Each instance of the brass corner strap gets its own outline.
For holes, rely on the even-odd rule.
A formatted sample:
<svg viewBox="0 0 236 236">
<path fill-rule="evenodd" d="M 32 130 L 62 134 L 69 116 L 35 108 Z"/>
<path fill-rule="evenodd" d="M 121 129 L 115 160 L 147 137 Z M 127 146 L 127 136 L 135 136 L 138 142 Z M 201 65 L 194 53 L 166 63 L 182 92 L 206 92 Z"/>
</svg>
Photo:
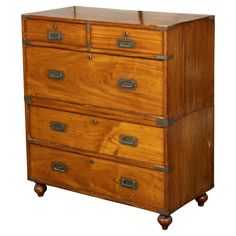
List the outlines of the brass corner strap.
<svg viewBox="0 0 236 236">
<path fill-rule="evenodd" d="M 174 59 L 174 55 L 172 54 L 168 55 L 156 55 L 155 58 L 156 60 L 163 61 L 167 61 L 173 59 Z"/>
<path fill-rule="evenodd" d="M 157 165 L 156 167 L 155 165 L 155 170 L 159 172 L 166 173 L 168 173 L 170 171 L 169 167 L 166 167 Z"/>
<path fill-rule="evenodd" d="M 174 124 L 176 122 L 173 120 L 171 120 L 160 117 L 159 116 L 156 120 L 156 124 L 158 127 L 165 128 L 170 126 Z"/>
<path fill-rule="evenodd" d="M 209 18 L 209 20 L 215 20 L 215 15 L 211 15 L 207 18 Z"/>
<path fill-rule="evenodd" d="M 90 53 L 91 50 L 91 25 L 89 21 L 87 21 L 86 24 L 86 42 L 87 48 Z"/>
<path fill-rule="evenodd" d="M 164 31 L 173 29 L 175 26 L 176 25 L 156 25 L 156 30 Z"/>
<path fill-rule="evenodd" d="M 25 96 L 24 99 L 26 104 L 31 105 L 32 103 L 32 98 L 29 96 Z"/>
<path fill-rule="evenodd" d="M 31 45 L 31 41 L 26 39 L 23 39 L 23 44 L 26 45 Z"/>
</svg>

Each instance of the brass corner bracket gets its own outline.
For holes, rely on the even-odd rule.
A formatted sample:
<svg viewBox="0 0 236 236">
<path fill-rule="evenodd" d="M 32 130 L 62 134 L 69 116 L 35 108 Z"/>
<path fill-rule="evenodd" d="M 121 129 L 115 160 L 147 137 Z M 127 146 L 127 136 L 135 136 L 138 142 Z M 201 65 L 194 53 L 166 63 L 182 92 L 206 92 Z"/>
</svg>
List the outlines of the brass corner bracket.
<svg viewBox="0 0 236 236">
<path fill-rule="evenodd" d="M 32 103 L 32 98 L 29 96 L 25 96 L 24 98 L 25 102 L 27 105 L 31 105 Z"/>
<path fill-rule="evenodd" d="M 171 120 L 160 117 L 159 117 L 156 119 L 156 123 L 158 127 L 165 128 L 170 126 L 174 124 L 176 122 L 173 120 Z"/>
<path fill-rule="evenodd" d="M 173 59 L 174 59 L 174 55 L 172 54 L 168 55 L 159 55 L 155 56 L 155 59 L 161 61 L 167 61 Z"/>
</svg>

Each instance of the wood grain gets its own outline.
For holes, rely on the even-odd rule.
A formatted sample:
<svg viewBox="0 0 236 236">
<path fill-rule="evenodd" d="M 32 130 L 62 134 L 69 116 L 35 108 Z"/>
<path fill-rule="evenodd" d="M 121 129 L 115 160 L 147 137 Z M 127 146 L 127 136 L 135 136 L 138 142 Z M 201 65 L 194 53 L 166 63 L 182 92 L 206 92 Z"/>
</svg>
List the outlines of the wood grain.
<svg viewBox="0 0 236 236">
<path fill-rule="evenodd" d="M 91 47 L 94 48 L 107 49 L 120 51 L 133 52 L 148 53 L 159 54 L 163 54 L 163 31 L 143 30 L 139 30 L 130 28 L 118 27 L 114 27 L 95 25 L 91 25 Z M 117 47 L 117 39 L 133 40 L 136 44 L 134 48 L 121 48 Z M 128 36 L 124 36 L 124 32 L 128 32 Z"/>
<path fill-rule="evenodd" d="M 129 111 L 115 110 L 107 108 L 102 107 L 92 106 L 81 104 L 62 101 L 58 101 L 58 100 L 39 97 L 31 97 L 32 99 L 32 104 L 36 106 L 54 109 L 58 110 L 65 111 L 82 114 L 93 116 L 95 113 L 97 117 L 110 118 L 116 120 L 124 121 L 133 123 L 138 124 L 142 124 L 157 127 L 157 118 L 160 117 L 155 115 L 149 114 L 143 114 Z"/>
<path fill-rule="evenodd" d="M 131 58 L 105 55 L 72 51 L 68 50 L 59 50 L 55 49 L 30 46 L 26 48 L 26 54 L 27 72 L 26 70 L 28 96 L 35 96 L 55 99 L 63 101 L 68 101 L 81 104 L 87 104 L 102 107 L 127 111 L 150 114 L 155 114 L 161 116 L 163 113 L 163 73 L 162 62 L 151 60 L 144 60 L 136 58 Z M 137 84 L 135 90 L 121 89 L 118 84 L 119 79 L 135 80 Z M 48 78 L 48 69 L 64 71 L 65 76 L 64 80 L 59 81 L 53 80 Z M 93 56 L 91 60 L 87 59 L 89 55 Z"/>
<path fill-rule="evenodd" d="M 50 21 L 40 20 L 27 19 L 25 22 L 24 35 L 25 39 L 32 41 L 40 41 L 50 43 L 73 45 L 86 46 L 86 25 L 84 24 L 64 23 L 66 22 Z M 62 33 L 64 39 L 60 40 L 49 40 L 48 37 L 48 32 L 50 31 L 54 31 Z"/>
<path fill-rule="evenodd" d="M 104 195 L 112 197 L 114 200 L 127 201 L 132 205 L 134 203 L 141 203 L 145 208 L 145 205 L 157 209 L 163 208 L 163 201 L 164 197 L 163 192 L 163 174 L 158 172 L 122 164 L 116 163 L 95 158 L 89 158 L 85 156 L 70 153 L 34 145 L 31 145 L 31 151 L 30 155 L 31 161 L 31 178 L 36 180 L 38 179 L 46 183 L 53 185 L 55 184 L 63 188 L 65 186 L 74 188 L 77 192 L 86 191 Z M 125 177 L 137 181 L 138 185 L 137 189 L 131 189 L 120 185 L 120 177 Z M 65 173 L 52 170 L 51 165 L 52 162 L 64 163 L 68 167 L 68 171 Z"/>
<path fill-rule="evenodd" d="M 173 211 L 206 192 L 214 186 L 214 131 L 213 133 L 214 125 L 214 112 L 213 108 L 207 108 L 193 113 L 177 121 L 176 124 L 168 128 L 168 149 L 169 165 L 173 167 L 173 171 L 168 174 L 169 200 L 169 210 Z"/>
<path fill-rule="evenodd" d="M 205 15 L 145 12 L 141 11 L 126 11 L 78 7 L 66 8 L 22 15 L 22 40 L 31 40 L 23 46 L 25 96 L 32 97 L 32 105 L 26 105 L 26 126 L 28 178 L 39 184 L 38 188 L 47 184 L 139 207 L 160 213 L 159 221 L 165 230 L 172 221 L 170 214 L 191 200 L 196 199 L 202 206 L 208 197 L 204 194 L 214 186 L 214 41 L 214 17 Z M 117 48 L 116 38 L 133 39 L 137 43 L 134 49 Z M 120 144 L 119 139 L 121 134 L 137 138 L 139 144 L 135 147 Z M 134 90 L 122 89 L 118 86 L 119 79 L 134 80 L 137 85 Z M 120 186 L 120 177 L 138 181 L 138 186 L 135 190 Z M 48 69 L 63 71 L 65 76 L 63 80 L 53 80 L 48 77 Z M 174 124 L 166 128 L 158 128 L 156 122 L 157 117 L 175 120 Z M 48 41 L 48 31 L 58 31 L 63 33 L 63 41 Z M 51 120 L 66 124 L 66 132 L 51 130 Z M 64 164 L 68 167 L 65 173 L 53 170 L 51 166 L 52 162 Z M 156 54 L 173 55 L 173 59 L 166 61 L 156 61 Z M 91 38 L 91 52 L 86 43 L 86 38 Z M 91 29 L 86 33 L 86 25 L 89 21 Z M 166 172 L 162 173 L 164 167 Z"/>
<path fill-rule="evenodd" d="M 140 28 L 149 28 L 154 29 L 158 26 L 168 27 L 187 22 L 203 18 L 209 17 L 208 15 L 198 14 L 188 14 L 156 12 L 146 11 L 140 11 L 122 10 L 114 9 L 96 8 L 88 7 L 75 6 L 64 8 L 38 12 L 23 15 L 23 16 L 34 19 L 41 19 L 56 20 L 72 22 L 78 22 L 83 23 L 89 20 L 94 24 L 105 25 L 119 25 Z"/>
<path fill-rule="evenodd" d="M 192 112 L 208 107 L 213 106 L 214 102 L 214 20 L 202 19 L 202 20 L 190 22 L 188 24 L 184 24 L 177 26 L 173 29 L 168 31 L 167 38 L 168 43 L 167 48 L 168 54 L 174 54 L 174 60 L 170 60 L 167 62 L 168 80 L 167 90 L 168 116 L 171 119 L 178 119 Z"/>
<path fill-rule="evenodd" d="M 31 106 L 30 115 L 30 119 L 31 137 L 37 139 L 62 144 L 80 149 L 92 151 L 97 153 L 115 156 L 118 158 L 126 158 L 148 162 L 154 163 L 158 165 L 164 165 L 164 138 L 163 129 L 161 128 L 132 124 L 130 123 L 117 121 L 109 119 L 99 118 L 95 116 L 88 116 L 54 110 Z M 120 135 L 131 136 L 137 138 L 137 146 L 135 147 L 121 144 L 119 140 Z M 61 132 L 52 130 L 50 125 L 52 120 L 66 124 L 66 132 Z M 92 123 L 95 118 L 96 124 Z"/>
</svg>

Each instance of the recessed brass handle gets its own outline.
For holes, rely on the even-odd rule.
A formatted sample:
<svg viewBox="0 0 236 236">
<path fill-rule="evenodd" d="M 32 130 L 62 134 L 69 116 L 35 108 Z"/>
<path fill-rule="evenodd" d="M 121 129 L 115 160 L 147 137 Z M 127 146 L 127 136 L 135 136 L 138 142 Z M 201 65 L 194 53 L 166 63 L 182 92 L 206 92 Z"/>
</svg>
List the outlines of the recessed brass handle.
<svg viewBox="0 0 236 236">
<path fill-rule="evenodd" d="M 50 79 L 57 80 L 64 80 L 64 78 L 65 76 L 63 71 L 56 70 L 50 69 L 48 71 L 48 76 Z"/>
<path fill-rule="evenodd" d="M 56 121 L 51 121 L 50 123 L 51 129 L 57 131 L 62 132 L 66 132 L 66 125 L 67 124 Z"/>
<path fill-rule="evenodd" d="M 134 189 L 137 189 L 138 187 L 138 182 L 136 180 L 127 178 L 125 177 L 121 177 L 120 180 L 120 185 L 123 187 Z"/>
<path fill-rule="evenodd" d="M 135 147 L 138 145 L 138 141 L 136 137 L 124 135 L 120 135 L 119 138 L 119 142 L 123 145 L 125 145 Z"/>
<path fill-rule="evenodd" d="M 116 41 L 117 47 L 120 48 L 131 48 L 131 49 L 136 47 L 136 42 L 134 40 L 130 39 L 121 39 L 119 37 Z"/>
<path fill-rule="evenodd" d="M 57 41 L 63 40 L 63 34 L 61 32 L 57 31 L 49 31 L 48 34 L 48 40 L 52 40 Z"/>
<path fill-rule="evenodd" d="M 62 172 L 64 173 L 68 171 L 68 168 L 66 164 L 56 162 L 52 162 L 51 164 L 51 168 L 55 171 Z"/>
<path fill-rule="evenodd" d="M 118 84 L 119 87 L 123 89 L 127 89 L 132 90 L 136 88 L 137 86 L 137 84 L 135 80 L 119 79 Z"/>
</svg>

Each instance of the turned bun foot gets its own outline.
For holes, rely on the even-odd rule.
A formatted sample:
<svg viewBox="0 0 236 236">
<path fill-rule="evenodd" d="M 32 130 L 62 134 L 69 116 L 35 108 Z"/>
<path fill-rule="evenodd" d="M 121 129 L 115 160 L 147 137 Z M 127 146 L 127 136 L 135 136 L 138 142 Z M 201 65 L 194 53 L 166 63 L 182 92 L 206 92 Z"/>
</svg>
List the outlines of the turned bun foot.
<svg viewBox="0 0 236 236">
<path fill-rule="evenodd" d="M 169 226 L 172 222 L 172 217 L 170 216 L 159 215 L 158 220 L 159 224 L 161 225 L 163 230 L 167 230 Z"/>
<path fill-rule="evenodd" d="M 204 203 L 208 200 L 208 196 L 205 192 L 204 194 L 200 196 L 197 198 L 196 197 L 197 204 L 198 202 L 198 206 L 204 206 Z"/>
<path fill-rule="evenodd" d="M 46 191 L 47 190 L 47 186 L 44 184 L 42 184 L 36 183 L 34 189 L 35 192 L 37 193 L 38 197 L 42 197 Z"/>
</svg>

